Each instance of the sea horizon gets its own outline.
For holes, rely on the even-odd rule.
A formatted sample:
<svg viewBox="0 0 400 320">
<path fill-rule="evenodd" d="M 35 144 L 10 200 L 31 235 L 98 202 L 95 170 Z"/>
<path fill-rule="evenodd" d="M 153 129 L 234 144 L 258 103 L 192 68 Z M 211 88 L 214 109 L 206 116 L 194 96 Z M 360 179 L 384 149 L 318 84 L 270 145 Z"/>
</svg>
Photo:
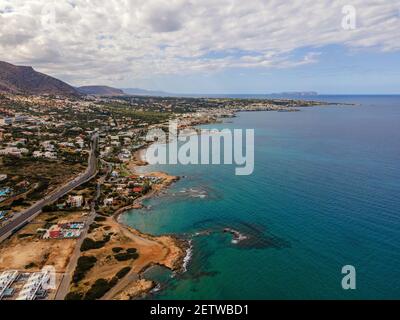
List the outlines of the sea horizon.
<svg viewBox="0 0 400 320">
<path fill-rule="evenodd" d="M 216 94 L 208 93 L 169 93 L 171 97 L 192 98 L 211 98 L 252 99 L 260 99 L 264 100 L 273 99 L 281 99 L 288 100 L 292 99 L 307 100 L 305 101 L 313 100 L 318 101 L 318 98 L 341 97 L 399 97 L 400 93 L 373 93 L 369 94 L 357 93 L 350 93 L 328 94 L 319 93 L 315 95 L 278 94 L 246 93 L 241 93 L 237 94 L 231 93 L 214 93 Z M 163 97 L 162 95 L 158 95 L 156 96 Z M 168 95 L 165 96 L 168 97 Z"/>
</svg>

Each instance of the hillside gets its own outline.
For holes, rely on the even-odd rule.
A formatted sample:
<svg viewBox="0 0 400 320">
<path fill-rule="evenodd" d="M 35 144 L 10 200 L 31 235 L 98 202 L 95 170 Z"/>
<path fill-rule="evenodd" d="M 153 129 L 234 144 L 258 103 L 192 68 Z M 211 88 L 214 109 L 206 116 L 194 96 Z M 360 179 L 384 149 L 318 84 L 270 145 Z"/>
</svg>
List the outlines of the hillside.
<svg viewBox="0 0 400 320">
<path fill-rule="evenodd" d="M 156 91 L 143 89 L 137 88 L 126 88 L 122 89 L 125 93 L 130 95 L 145 96 L 156 96 L 165 97 L 174 96 L 176 95 L 167 92 L 161 91 Z"/>
<path fill-rule="evenodd" d="M 65 96 L 78 96 L 79 94 L 77 90 L 63 81 L 57 79 L 42 73 L 35 71 L 32 67 L 26 66 L 17 66 L 4 62 L 0 61 L 0 92 L 4 93 L 25 94 L 34 95 L 51 94 Z"/>
<path fill-rule="evenodd" d="M 125 93 L 123 90 L 106 86 L 84 86 L 76 88 L 81 94 L 90 95 L 100 95 L 107 96 L 124 95 Z"/>
</svg>

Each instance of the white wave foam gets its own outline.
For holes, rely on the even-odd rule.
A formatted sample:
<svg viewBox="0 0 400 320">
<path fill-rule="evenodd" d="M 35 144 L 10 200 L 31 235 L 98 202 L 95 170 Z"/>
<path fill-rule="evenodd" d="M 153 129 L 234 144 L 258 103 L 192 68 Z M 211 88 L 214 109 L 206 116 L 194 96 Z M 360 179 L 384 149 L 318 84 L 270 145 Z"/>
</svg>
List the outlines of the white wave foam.
<svg viewBox="0 0 400 320">
<path fill-rule="evenodd" d="M 190 260 L 191 261 L 193 254 L 193 245 L 192 241 L 189 241 L 189 247 L 186 251 L 186 254 L 183 260 L 183 264 L 182 268 L 184 273 L 188 271 L 187 270 Z"/>
</svg>

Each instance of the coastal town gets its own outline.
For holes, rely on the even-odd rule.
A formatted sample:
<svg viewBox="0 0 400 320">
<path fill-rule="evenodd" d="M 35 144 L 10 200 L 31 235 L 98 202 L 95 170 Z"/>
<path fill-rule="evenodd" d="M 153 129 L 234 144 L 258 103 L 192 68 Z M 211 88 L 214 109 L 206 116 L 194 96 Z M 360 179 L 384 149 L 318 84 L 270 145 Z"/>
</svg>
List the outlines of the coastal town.
<svg viewBox="0 0 400 320">
<path fill-rule="evenodd" d="M 129 210 L 141 208 L 143 199 L 154 196 L 181 178 L 161 172 L 142 173 L 138 169 L 146 164 L 141 152 L 154 142 L 145 136 L 149 129 L 167 130 L 169 120 L 177 119 L 181 130 L 234 117 L 238 111 L 258 111 L 295 112 L 304 107 L 318 106 L 320 102 L 289 100 L 273 100 L 210 98 L 189 98 L 130 96 L 97 96 L 65 97 L 53 95 L 30 95 L 0 94 L 0 299 L 12 300 L 59 299 L 81 300 L 112 299 L 123 300 L 143 297 L 158 284 L 142 277 L 143 272 L 152 265 L 163 266 L 175 272 L 181 272 L 188 245 L 186 241 L 173 236 L 155 236 L 144 234 L 119 222 L 119 216 Z M 47 266 L 53 266 L 56 275 L 55 279 L 51 279 Z"/>
</svg>

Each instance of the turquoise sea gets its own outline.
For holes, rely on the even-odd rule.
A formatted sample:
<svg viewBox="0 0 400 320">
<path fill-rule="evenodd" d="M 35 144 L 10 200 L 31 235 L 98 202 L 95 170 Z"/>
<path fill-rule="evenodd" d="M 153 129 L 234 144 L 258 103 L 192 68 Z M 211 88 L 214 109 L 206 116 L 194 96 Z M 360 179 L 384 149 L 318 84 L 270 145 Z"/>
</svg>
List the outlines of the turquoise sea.
<svg viewBox="0 0 400 320">
<path fill-rule="evenodd" d="M 259 112 L 242 113 L 222 124 L 207 126 L 215 129 L 230 128 L 255 129 L 255 173 L 250 176 L 235 176 L 233 166 L 148 166 L 145 171 L 161 170 L 184 177 L 163 195 L 146 201 L 146 209 L 132 211 L 121 217 L 122 221 L 144 232 L 155 234 L 175 234 L 192 240 L 193 253 L 185 274 L 174 276 L 160 268 L 151 269 L 145 276 L 161 282 L 162 289 L 152 295 L 153 299 L 400 299 L 400 96 L 329 96 L 317 98 L 332 102 L 357 103 L 361 106 L 330 106 L 304 109 L 297 113 Z M 357 271 L 357 290 L 346 291 L 341 288 L 342 268 L 346 265 L 353 265 Z M 222 232 L 227 227 L 237 230 L 250 238 L 237 244 L 232 243 L 232 235 Z"/>
</svg>

